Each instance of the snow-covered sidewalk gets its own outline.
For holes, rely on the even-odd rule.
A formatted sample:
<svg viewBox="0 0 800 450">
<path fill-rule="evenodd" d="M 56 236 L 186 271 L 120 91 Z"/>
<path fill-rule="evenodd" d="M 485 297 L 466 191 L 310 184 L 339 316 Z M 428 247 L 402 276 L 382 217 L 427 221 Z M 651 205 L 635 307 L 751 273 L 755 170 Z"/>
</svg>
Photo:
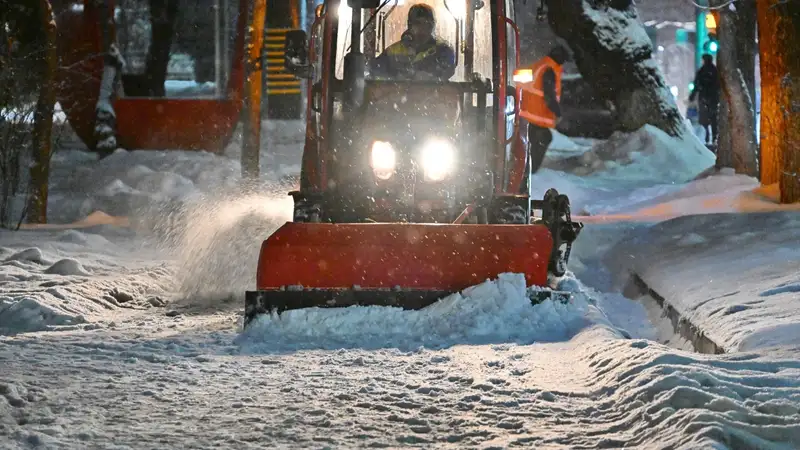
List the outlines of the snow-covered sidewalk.
<svg viewBox="0 0 800 450">
<path fill-rule="evenodd" d="M 636 230 L 605 256 L 607 263 L 616 267 L 619 279 L 624 282 L 629 273 L 637 276 L 688 321 L 703 332 L 716 345 L 729 352 L 752 350 L 775 346 L 791 346 L 800 352 L 800 211 L 702 214 L 681 217 Z"/>
</svg>

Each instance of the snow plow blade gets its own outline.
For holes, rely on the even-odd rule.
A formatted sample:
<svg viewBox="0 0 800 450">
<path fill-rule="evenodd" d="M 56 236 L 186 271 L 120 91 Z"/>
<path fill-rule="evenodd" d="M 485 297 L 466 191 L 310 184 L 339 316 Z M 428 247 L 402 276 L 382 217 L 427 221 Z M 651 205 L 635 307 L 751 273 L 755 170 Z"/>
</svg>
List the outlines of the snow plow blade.
<svg viewBox="0 0 800 450">
<path fill-rule="evenodd" d="M 245 307 L 245 328 L 258 314 L 269 314 L 310 307 L 393 306 L 405 309 L 421 309 L 448 295 L 497 277 L 502 272 L 524 273 L 528 286 L 546 286 L 548 277 L 548 263 L 554 243 L 548 227 L 541 225 L 481 225 L 366 223 L 339 224 L 287 222 L 262 243 L 258 266 L 256 290 L 246 292 Z M 564 301 L 570 294 L 544 290 L 531 295 L 532 302 L 537 303 L 557 295 Z"/>
</svg>

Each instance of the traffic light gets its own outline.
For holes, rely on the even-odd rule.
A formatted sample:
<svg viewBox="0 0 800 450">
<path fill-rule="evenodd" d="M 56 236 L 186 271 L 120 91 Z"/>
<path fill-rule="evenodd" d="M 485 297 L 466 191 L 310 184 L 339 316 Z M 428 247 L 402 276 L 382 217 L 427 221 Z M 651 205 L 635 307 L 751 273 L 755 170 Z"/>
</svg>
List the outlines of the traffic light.
<svg viewBox="0 0 800 450">
<path fill-rule="evenodd" d="M 706 13 L 705 18 L 705 25 L 707 30 L 712 31 L 716 31 L 718 20 L 719 13 L 716 11 L 711 11 Z"/>
<path fill-rule="evenodd" d="M 687 44 L 689 41 L 689 34 L 687 30 L 683 28 L 678 28 L 676 31 L 675 35 L 675 39 L 676 43 L 681 44 Z"/>
<path fill-rule="evenodd" d="M 707 39 L 703 46 L 704 52 L 708 53 L 715 56 L 719 48 L 719 43 L 715 32 L 709 32 Z"/>
<path fill-rule="evenodd" d="M 704 18 L 705 22 L 705 27 L 707 31 L 707 38 L 703 45 L 704 52 L 716 55 L 719 48 L 719 43 L 717 37 L 717 28 L 719 21 L 719 12 L 715 10 L 706 13 Z"/>
</svg>

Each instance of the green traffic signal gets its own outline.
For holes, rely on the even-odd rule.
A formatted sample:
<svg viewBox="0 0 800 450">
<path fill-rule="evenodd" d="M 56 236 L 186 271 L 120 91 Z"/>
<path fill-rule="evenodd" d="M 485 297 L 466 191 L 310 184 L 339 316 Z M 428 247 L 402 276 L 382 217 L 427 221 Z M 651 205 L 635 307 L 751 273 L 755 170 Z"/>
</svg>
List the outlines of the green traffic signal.
<svg viewBox="0 0 800 450">
<path fill-rule="evenodd" d="M 716 54 L 719 49 L 719 44 L 715 33 L 708 33 L 708 40 L 704 43 L 703 47 L 704 51 L 712 54 Z"/>
</svg>

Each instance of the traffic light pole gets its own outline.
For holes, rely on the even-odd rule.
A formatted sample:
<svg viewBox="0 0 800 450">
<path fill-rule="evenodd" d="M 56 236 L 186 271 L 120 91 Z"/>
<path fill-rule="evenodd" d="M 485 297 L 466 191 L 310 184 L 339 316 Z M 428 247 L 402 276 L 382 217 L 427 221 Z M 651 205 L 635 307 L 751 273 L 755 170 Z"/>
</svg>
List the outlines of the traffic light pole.
<svg viewBox="0 0 800 450">
<path fill-rule="evenodd" d="M 696 27 L 695 58 L 695 70 L 699 69 L 702 64 L 702 55 L 704 52 L 704 46 L 708 38 L 708 31 L 706 27 L 705 18 L 707 11 L 705 8 L 699 7 L 695 7 L 696 13 Z M 703 6 L 708 6 L 707 0 L 699 0 L 696 4 Z"/>
<path fill-rule="evenodd" d="M 708 0 L 701 0 L 696 3 L 696 35 L 695 64 L 697 70 L 702 64 L 702 55 L 707 53 L 715 56 L 719 48 L 719 41 L 717 37 L 717 28 L 719 20 L 719 11 L 710 9 L 708 4 Z"/>
</svg>

